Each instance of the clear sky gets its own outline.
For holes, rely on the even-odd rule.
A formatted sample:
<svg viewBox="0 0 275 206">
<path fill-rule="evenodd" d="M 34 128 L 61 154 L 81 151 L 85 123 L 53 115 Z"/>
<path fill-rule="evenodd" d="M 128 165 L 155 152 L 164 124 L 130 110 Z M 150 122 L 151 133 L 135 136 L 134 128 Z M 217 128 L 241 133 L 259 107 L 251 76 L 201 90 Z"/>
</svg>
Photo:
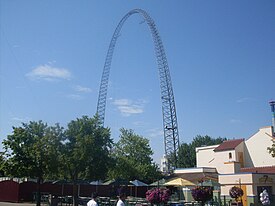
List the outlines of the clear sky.
<svg viewBox="0 0 275 206">
<path fill-rule="evenodd" d="M 268 102 L 275 98 L 275 0 L 232 0 L 228 1 L 212 0 L 207 1 L 181 0 L 158 1 L 114 0 L 52 0 L 48 1 L 26 0 L 0 0 L 0 142 L 12 132 L 12 126 L 18 126 L 23 122 L 42 120 L 50 125 L 58 122 L 64 127 L 72 120 L 83 115 L 94 116 L 96 109 L 100 81 L 107 50 L 113 33 L 121 18 L 129 11 L 135 8 L 144 9 L 154 19 L 164 45 L 171 75 L 175 98 L 180 140 L 189 144 L 196 135 L 208 135 L 214 138 L 220 137 L 235 138 L 248 138 L 261 127 L 271 126 L 271 114 Z M 154 158 L 157 163 L 164 152 L 159 80 L 152 39 L 148 27 L 140 15 L 135 14 L 130 17 L 123 27 L 115 49 L 111 69 L 105 120 L 105 126 L 111 127 L 113 140 L 118 142 L 119 128 L 133 129 L 137 133 L 150 139 L 151 146 L 154 151 Z"/>
</svg>

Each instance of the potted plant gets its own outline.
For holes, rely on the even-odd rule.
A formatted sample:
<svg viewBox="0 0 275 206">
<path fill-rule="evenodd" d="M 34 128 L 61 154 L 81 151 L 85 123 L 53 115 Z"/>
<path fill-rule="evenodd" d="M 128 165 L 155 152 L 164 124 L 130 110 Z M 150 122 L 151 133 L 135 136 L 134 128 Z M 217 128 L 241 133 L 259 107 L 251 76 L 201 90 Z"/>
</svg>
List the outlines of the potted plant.
<svg viewBox="0 0 275 206">
<path fill-rule="evenodd" d="M 197 186 L 191 190 L 192 198 L 193 196 L 194 200 L 201 202 L 201 205 L 203 206 L 206 202 L 211 200 L 213 196 L 213 192 L 211 187 L 201 186 Z"/>
<path fill-rule="evenodd" d="M 263 206 L 264 205 L 270 205 L 270 202 L 269 195 L 266 189 L 264 190 L 263 191 L 260 195 L 260 200 Z"/>
<path fill-rule="evenodd" d="M 170 190 L 165 188 L 152 188 L 146 192 L 146 198 L 151 204 L 152 205 L 163 205 L 167 204 L 167 203 L 170 198 Z"/>
<path fill-rule="evenodd" d="M 235 199 L 235 202 L 232 202 L 231 205 L 234 206 L 232 205 L 237 206 L 241 206 L 243 205 L 241 201 L 241 197 L 243 196 L 243 191 L 240 187 L 234 186 L 229 190 L 230 197 Z"/>
</svg>

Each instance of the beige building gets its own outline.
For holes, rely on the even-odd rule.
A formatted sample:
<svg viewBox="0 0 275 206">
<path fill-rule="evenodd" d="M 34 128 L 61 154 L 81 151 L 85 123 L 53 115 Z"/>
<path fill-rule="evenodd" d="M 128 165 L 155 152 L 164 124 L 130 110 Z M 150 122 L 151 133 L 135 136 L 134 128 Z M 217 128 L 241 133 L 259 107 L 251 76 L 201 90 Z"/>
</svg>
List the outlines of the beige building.
<svg viewBox="0 0 275 206">
<path fill-rule="evenodd" d="M 216 168 L 218 175 L 218 180 L 221 185 L 220 195 L 224 198 L 229 198 L 229 191 L 232 186 L 239 186 L 244 190 L 243 203 L 244 206 L 254 205 L 253 206 L 261 205 L 259 199 L 259 195 L 263 189 L 267 189 L 272 200 L 272 204 L 275 205 L 275 158 L 269 154 L 267 148 L 272 146 L 272 143 L 275 139 L 274 135 L 272 135 L 273 129 L 272 127 L 263 127 L 256 133 L 246 140 L 242 139 L 228 140 L 219 145 L 208 146 L 196 148 L 197 168 L 207 167 Z"/>
<path fill-rule="evenodd" d="M 241 168 L 246 167 L 259 167 L 275 165 L 275 160 L 268 152 L 267 147 L 271 147 L 272 143 L 272 139 L 275 139 L 272 135 L 272 127 L 263 127 L 256 133 L 246 140 L 243 139 L 231 140 L 223 142 L 221 145 L 216 145 L 196 148 L 196 153 L 197 167 L 215 167 L 220 174 L 229 173 L 233 173 L 228 170 L 226 164 L 235 163 L 235 166 L 238 167 L 238 163 L 240 168 L 235 170 L 237 171 Z"/>
</svg>

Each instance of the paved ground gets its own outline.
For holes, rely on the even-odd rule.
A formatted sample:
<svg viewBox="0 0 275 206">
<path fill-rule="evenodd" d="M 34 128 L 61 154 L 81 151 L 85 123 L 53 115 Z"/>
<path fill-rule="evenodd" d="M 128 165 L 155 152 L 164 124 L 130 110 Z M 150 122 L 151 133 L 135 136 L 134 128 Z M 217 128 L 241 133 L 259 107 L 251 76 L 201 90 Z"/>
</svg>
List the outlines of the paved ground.
<svg viewBox="0 0 275 206">
<path fill-rule="evenodd" d="M 14 203 L 4 202 L 0 202 L 0 206 L 35 206 L 35 204 L 33 203 Z"/>
</svg>

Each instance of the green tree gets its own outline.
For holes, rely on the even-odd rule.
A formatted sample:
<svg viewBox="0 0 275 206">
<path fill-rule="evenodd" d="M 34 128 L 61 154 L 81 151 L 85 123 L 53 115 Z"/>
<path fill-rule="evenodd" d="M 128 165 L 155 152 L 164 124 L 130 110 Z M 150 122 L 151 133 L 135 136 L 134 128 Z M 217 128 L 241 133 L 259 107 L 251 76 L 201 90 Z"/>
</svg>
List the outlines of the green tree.
<svg viewBox="0 0 275 206">
<path fill-rule="evenodd" d="M 4 176 L 4 172 L 3 167 L 5 163 L 4 156 L 3 157 L 3 152 L 0 152 L 0 176 Z"/>
<path fill-rule="evenodd" d="M 219 144 L 226 140 L 226 138 L 221 138 L 221 137 L 214 139 L 216 138 L 211 138 L 211 137 L 207 135 L 205 136 L 197 135 L 190 144 L 184 143 L 180 145 L 178 153 L 178 167 L 188 168 L 191 167 L 196 167 L 196 150 L 195 152 L 196 147 L 207 146 Z"/>
<path fill-rule="evenodd" d="M 272 146 L 267 148 L 269 152 L 272 156 L 273 157 L 275 158 L 275 140 L 272 140 L 273 144 L 272 142 Z"/>
<path fill-rule="evenodd" d="M 63 130 L 58 124 L 52 127 L 48 127 L 47 124 L 40 121 L 38 122 L 32 121 L 28 123 L 22 123 L 22 127 L 13 127 L 13 134 L 8 135 L 7 139 L 3 140 L 4 150 L 4 156 L 6 161 L 4 161 L 3 169 L 6 175 L 20 177 L 26 177 L 37 178 L 37 206 L 40 206 L 40 185 L 45 177 L 49 174 L 53 174 L 57 173 L 57 167 L 58 163 L 56 158 L 58 155 L 58 145 L 62 138 Z"/>
<path fill-rule="evenodd" d="M 120 140 L 115 145 L 113 154 L 115 158 L 116 163 L 113 168 L 109 172 L 109 178 L 120 178 L 130 180 L 138 179 L 145 182 L 151 182 L 161 176 L 161 175 L 156 164 L 154 163 L 152 158 L 153 152 L 149 144 L 149 140 L 139 135 L 135 134 L 133 130 L 128 130 L 123 128 L 119 130 L 121 132 L 120 136 Z"/>
<path fill-rule="evenodd" d="M 77 205 L 77 181 L 80 179 L 87 179 L 92 180 L 105 179 L 107 174 L 109 165 L 111 161 L 110 156 L 110 150 L 113 144 L 113 142 L 110 136 L 110 129 L 102 127 L 97 116 L 90 118 L 86 116 L 81 117 L 83 118 L 78 118 L 70 122 L 65 132 L 65 138 L 62 150 L 62 160 L 63 176 L 73 181 L 73 193 L 74 205 Z"/>
<path fill-rule="evenodd" d="M 192 152 L 190 148 L 190 145 L 186 143 L 182 143 L 179 148 L 178 155 L 178 167 L 188 168 L 193 167 L 194 167 L 194 160 L 192 160 L 191 156 L 192 156 L 191 154 Z"/>
</svg>

